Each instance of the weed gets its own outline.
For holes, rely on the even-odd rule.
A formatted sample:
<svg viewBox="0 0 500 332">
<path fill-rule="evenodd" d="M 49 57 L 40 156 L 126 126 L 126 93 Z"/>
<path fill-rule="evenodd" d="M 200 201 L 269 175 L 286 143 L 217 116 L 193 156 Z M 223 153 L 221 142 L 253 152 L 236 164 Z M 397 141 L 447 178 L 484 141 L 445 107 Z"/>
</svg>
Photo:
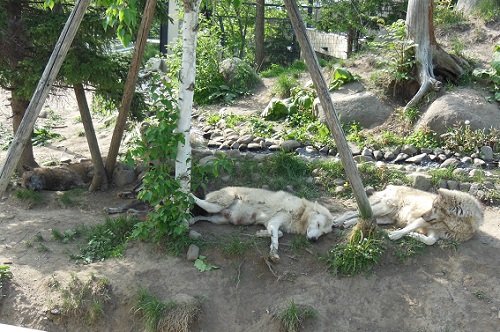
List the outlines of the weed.
<svg viewBox="0 0 500 332">
<path fill-rule="evenodd" d="M 279 97 L 280 98 L 287 98 L 291 96 L 291 89 L 298 86 L 299 84 L 298 80 L 294 76 L 287 74 L 281 74 L 277 79 L 275 84 L 272 89 L 273 93 Z"/>
<path fill-rule="evenodd" d="M 207 118 L 207 120 L 206 120 L 209 125 L 216 125 L 222 120 L 222 116 L 218 114 L 210 114 Z"/>
<path fill-rule="evenodd" d="M 295 60 L 290 66 L 286 67 L 276 64 L 271 64 L 271 66 L 267 69 L 260 72 L 261 77 L 269 78 L 270 77 L 277 77 L 285 73 L 292 76 L 296 76 L 298 72 L 299 73 L 303 72 L 306 70 L 306 66 L 304 62 L 299 60 Z"/>
<path fill-rule="evenodd" d="M 489 146 L 493 147 L 499 143 L 500 143 L 500 131 L 493 128 L 489 131 L 482 129 L 472 129 L 468 120 L 462 125 L 454 126 L 449 132 L 441 136 L 443 147 L 455 151 L 463 153 L 473 153 L 483 146 Z"/>
<path fill-rule="evenodd" d="M 306 236 L 302 235 L 295 235 L 293 239 L 292 238 L 291 247 L 292 251 L 296 254 L 302 251 L 303 250 L 308 249 L 311 245 L 311 244 L 309 240 L 308 241 Z"/>
<path fill-rule="evenodd" d="M 64 315 L 78 319 L 83 319 L 87 324 L 92 325 L 96 323 L 104 314 L 104 305 L 110 300 L 111 286 L 108 279 L 104 278 L 99 278 L 92 274 L 86 282 L 81 281 L 76 275 L 73 274 L 71 280 L 67 286 L 61 290 L 62 299 L 61 310 Z"/>
<path fill-rule="evenodd" d="M 298 332 L 304 321 L 307 319 L 316 317 L 317 313 L 314 309 L 309 306 L 305 305 L 297 305 L 292 299 L 289 305 L 283 309 L 276 315 L 281 325 L 281 331 L 288 332 Z"/>
<path fill-rule="evenodd" d="M 10 266 L 6 265 L 0 265 L 0 299 L 1 301 L 2 291 L 3 285 L 9 280 L 12 278 L 12 273 L 10 270 Z"/>
<path fill-rule="evenodd" d="M 102 260 L 113 257 L 121 257 L 125 249 L 127 241 L 137 221 L 132 218 L 120 217 L 115 219 L 107 218 L 104 224 L 98 225 L 93 227 L 88 230 L 87 239 L 87 244 L 80 251 L 79 255 L 74 256 L 75 259 L 83 261 L 85 263 L 89 263 Z"/>
<path fill-rule="evenodd" d="M 412 107 L 404 109 L 403 114 L 404 118 L 407 119 L 410 124 L 414 124 L 419 117 L 420 117 L 420 113 L 418 109 L 416 108 L 410 108 Z"/>
<path fill-rule="evenodd" d="M 79 131 L 77 134 L 78 137 L 85 137 L 85 135 L 86 135 L 84 131 Z"/>
<path fill-rule="evenodd" d="M 73 189 L 66 191 L 64 191 L 59 197 L 58 195 L 58 200 L 65 206 L 73 206 L 77 203 L 77 199 L 85 192 L 85 190 L 80 188 L 75 188 L 77 189 Z"/>
<path fill-rule="evenodd" d="M 218 269 L 219 269 L 219 267 L 210 263 L 206 261 L 206 256 L 204 256 L 200 255 L 195 261 L 194 264 L 195 268 L 200 272 L 204 272 L 213 270 Z"/>
<path fill-rule="evenodd" d="M 231 128 L 233 128 L 242 123 L 246 121 L 246 117 L 238 115 L 232 114 L 228 114 L 225 118 L 226 127 Z"/>
<path fill-rule="evenodd" d="M 41 253 L 45 253 L 50 251 L 50 250 L 46 245 L 42 243 L 38 243 L 37 246 L 37 251 Z"/>
<path fill-rule="evenodd" d="M 3 150 L 7 150 L 13 138 L 13 136 L 12 131 L 4 127 L 4 126 L 1 122 L 0 124 L 0 149 Z"/>
<path fill-rule="evenodd" d="M 250 121 L 251 129 L 252 133 L 256 136 L 267 138 L 271 137 L 275 132 L 274 127 L 271 123 L 269 123 L 257 117 L 252 117 L 248 120 Z"/>
<path fill-rule="evenodd" d="M 434 13 L 434 22 L 435 26 L 445 29 L 449 29 L 460 26 L 464 25 L 466 23 L 466 19 L 462 13 L 458 11 L 454 10 L 451 0 L 441 0 L 436 2 Z"/>
<path fill-rule="evenodd" d="M 86 228 L 83 226 L 79 227 L 75 228 L 77 229 L 69 229 L 62 232 L 57 229 L 52 229 L 52 237 L 56 240 L 63 243 L 69 243 L 69 242 L 74 240 L 79 237 L 86 232 Z"/>
<path fill-rule="evenodd" d="M 230 239 L 226 240 L 222 244 L 222 249 L 223 253 L 229 256 L 236 257 L 240 257 L 244 255 L 252 245 L 252 242 L 249 240 L 244 240 L 237 236 L 232 236 Z"/>
<path fill-rule="evenodd" d="M 479 1 L 477 4 L 478 8 L 477 9 L 477 14 L 486 21 L 493 21 L 497 20 L 500 16 L 500 9 L 496 0 L 482 0 L 484 1 Z"/>
<path fill-rule="evenodd" d="M 426 245 L 420 241 L 409 237 L 405 237 L 398 241 L 393 244 L 395 248 L 394 251 L 395 256 L 401 261 L 404 262 L 409 258 L 422 253 Z"/>
<path fill-rule="evenodd" d="M 195 191 L 199 188 L 207 189 L 206 184 L 222 176 L 223 173 L 233 173 L 235 166 L 233 160 L 227 158 L 225 154 L 217 154 L 215 159 L 209 163 L 202 165 L 195 163 L 192 168 L 192 190 Z"/>
<path fill-rule="evenodd" d="M 473 292 L 474 295 L 477 299 L 485 301 L 489 301 L 490 299 L 487 295 L 483 290 L 477 290 Z"/>
<path fill-rule="evenodd" d="M 32 135 L 32 142 L 34 146 L 44 146 L 53 140 L 62 138 L 63 137 L 59 134 L 51 131 L 50 128 L 44 127 L 42 128 L 35 128 Z"/>
<path fill-rule="evenodd" d="M 140 317 L 144 324 L 146 331 L 154 332 L 158 331 L 171 332 L 188 332 L 190 326 L 197 316 L 200 310 L 199 303 L 195 302 L 178 303 L 174 301 L 163 302 L 148 291 L 143 288 L 139 290 L 137 301 L 133 308 L 134 313 Z"/>
<path fill-rule="evenodd" d="M 345 68 L 339 67 L 334 69 L 329 87 L 329 90 L 332 91 L 337 90 L 342 86 L 348 83 L 356 80 L 356 78 L 352 75 L 350 71 Z"/>
<path fill-rule="evenodd" d="M 365 237 L 361 229 L 355 229 L 349 241 L 335 245 L 328 253 L 324 259 L 329 269 L 333 274 L 337 275 L 337 274 L 349 276 L 355 275 L 369 270 L 379 261 L 384 251 L 384 242 L 382 232 L 373 232 L 368 236 Z"/>
<path fill-rule="evenodd" d="M 429 170 L 429 175 L 431 175 L 431 181 L 433 185 L 437 186 L 440 182 L 442 180 L 454 180 L 460 182 L 467 180 L 466 176 L 465 175 L 461 175 L 453 172 L 455 168 L 451 167 L 446 167 L 448 168 L 443 168 L 433 169 Z"/>
<path fill-rule="evenodd" d="M 30 204 L 35 205 L 42 202 L 43 198 L 41 194 L 39 192 L 23 188 L 21 188 L 15 192 L 15 196 L 20 200 L 26 202 Z"/>
<path fill-rule="evenodd" d="M 404 172 L 392 168 L 386 167 L 378 167 L 371 163 L 364 163 L 359 166 L 359 168 L 363 182 L 366 185 L 372 186 L 377 189 L 384 187 L 388 184 L 402 185 L 411 183 Z"/>
<path fill-rule="evenodd" d="M 438 139 L 436 133 L 429 130 L 416 130 L 405 139 L 405 143 L 410 144 L 417 148 L 434 148 L 439 146 Z"/>
<path fill-rule="evenodd" d="M 34 241 L 37 242 L 44 242 L 45 240 L 42 235 L 41 233 L 37 233 L 34 237 Z"/>
</svg>

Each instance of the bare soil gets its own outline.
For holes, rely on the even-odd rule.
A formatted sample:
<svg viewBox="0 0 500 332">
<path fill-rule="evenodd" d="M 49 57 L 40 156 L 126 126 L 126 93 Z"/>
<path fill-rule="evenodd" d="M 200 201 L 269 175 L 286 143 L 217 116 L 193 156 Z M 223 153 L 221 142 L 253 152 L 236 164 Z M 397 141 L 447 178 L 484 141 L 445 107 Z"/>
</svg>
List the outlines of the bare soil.
<svg viewBox="0 0 500 332">
<path fill-rule="evenodd" d="M 172 257 L 150 243 L 130 242 L 123 257 L 85 265 L 76 264 L 70 257 L 82 244 L 81 239 L 64 244 L 55 240 L 51 234 L 53 229 L 64 231 L 83 225 L 90 226 L 102 223 L 106 216 L 102 208 L 123 204 L 115 193 L 126 188 L 114 188 L 106 192 L 84 193 L 74 207 L 62 206 L 55 192 L 43 192 L 44 203 L 31 207 L 16 198 L 11 189 L 0 202 L 0 264 L 10 264 L 13 277 L 4 290 L 5 296 L 0 301 L 0 323 L 29 327 L 49 331 L 140 331 L 145 329 L 132 310 L 139 288 L 145 288 L 165 302 L 181 293 L 201 298 L 202 310 L 192 331 L 279 331 L 279 325 L 273 316 L 277 308 L 285 306 L 293 299 L 296 303 L 309 305 L 317 311 L 317 317 L 306 322 L 303 331 L 497 331 L 500 324 L 500 207 L 487 207 L 484 224 L 474 238 L 456 248 L 436 245 L 425 249 L 423 253 L 403 262 L 389 251 L 371 273 L 352 277 L 339 277 L 331 275 L 319 258 L 343 238 L 339 230 L 322 238 L 307 249 L 293 250 L 291 244 L 294 236 L 286 235 L 280 240 L 280 263 L 269 266 L 263 258 L 268 250 L 268 240 L 257 240 L 244 255 L 236 256 L 226 255 L 220 247 L 234 235 L 251 239 L 257 227 L 240 228 L 199 223 L 193 227 L 216 245 L 202 247 L 202 254 L 220 269 L 202 273 L 183 257 Z M 112 300 L 106 305 L 104 318 L 91 327 L 81 319 L 64 317 L 49 312 L 61 303 L 61 293 L 49 285 L 55 279 L 63 285 L 74 275 L 86 280 L 92 274 L 109 279 L 112 289 Z M 63 128 L 54 129 L 65 138 L 46 147 L 35 147 L 35 156 L 40 163 L 57 161 L 66 157 L 89 157 L 85 138 L 78 135 L 84 129 L 77 120 L 78 114 L 74 98 L 67 94 L 62 98 L 54 98 L 46 105 L 62 117 Z M 264 89 L 258 94 L 230 107 L 242 113 L 265 106 L 268 92 Z M 103 155 L 107 152 L 112 130 L 103 126 L 103 119 L 96 119 L 96 127 Z M 0 115 L 3 126 L 10 129 L 8 94 L 3 91 L 0 95 Z M 335 212 L 353 204 L 325 197 L 321 200 Z M 0 161 L 4 161 L 6 151 L 1 151 Z"/>
</svg>

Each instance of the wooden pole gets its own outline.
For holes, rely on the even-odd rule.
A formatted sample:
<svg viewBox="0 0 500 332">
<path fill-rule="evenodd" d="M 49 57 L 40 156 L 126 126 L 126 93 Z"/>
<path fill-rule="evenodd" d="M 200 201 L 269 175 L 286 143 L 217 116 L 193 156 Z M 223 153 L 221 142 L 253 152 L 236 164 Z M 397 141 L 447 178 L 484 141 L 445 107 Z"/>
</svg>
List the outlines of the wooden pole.
<svg viewBox="0 0 500 332">
<path fill-rule="evenodd" d="M 8 185 L 10 179 L 20 159 L 24 147 L 31 138 L 31 133 L 37 118 L 62 65 L 72 42 L 77 32 L 86 10 L 91 0 L 77 0 L 77 1 L 65 25 L 50 57 L 40 80 L 28 107 L 11 144 L 8 150 L 5 162 L 0 172 L 0 195 L 4 193 Z"/>
<path fill-rule="evenodd" d="M 157 0 L 147 0 L 135 44 L 133 56 L 125 84 L 120 108 L 109 149 L 106 161 L 105 169 L 109 179 L 111 179 L 115 165 L 129 112 L 134 94 L 138 76 L 139 69 L 147 41 L 147 39 L 154 16 Z"/>
<path fill-rule="evenodd" d="M 330 96 L 328 87 L 322 74 L 320 68 L 316 55 L 306 33 L 306 29 L 303 21 L 300 15 L 297 4 L 294 0 L 284 0 L 285 5 L 307 66 L 322 106 L 325 112 L 327 124 L 332 134 L 338 149 L 342 163 L 346 173 L 347 178 L 351 185 L 359 210 L 361 218 L 372 221 L 372 211 L 357 168 L 346 140 L 339 121 Z"/>
<path fill-rule="evenodd" d="M 74 89 L 79 109 L 82 122 L 84 127 L 85 133 L 89 148 L 93 165 L 94 173 L 92 182 L 89 188 L 90 193 L 99 189 L 106 190 L 108 182 L 104 166 L 93 124 L 85 92 L 83 85 L 80 83 L 78 84 L 74 84 Z"/>
</svg>

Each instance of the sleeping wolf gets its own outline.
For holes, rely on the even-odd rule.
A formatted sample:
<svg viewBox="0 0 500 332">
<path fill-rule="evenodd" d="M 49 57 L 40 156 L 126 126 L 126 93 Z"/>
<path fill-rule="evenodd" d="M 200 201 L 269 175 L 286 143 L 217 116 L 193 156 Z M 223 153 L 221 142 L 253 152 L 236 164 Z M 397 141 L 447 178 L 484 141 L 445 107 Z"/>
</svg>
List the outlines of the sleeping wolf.
<svg viewBox="0 0 500 332">
<path fill-rule="evenodd" d="M 199 216 L 192 219 L 190 225 L 200 220 L 206 220 L 216 224 L 226 224 L 245 225 L 258 224 L 266 226 L 266 230 L 256 232 L 260 236 L 271 236 L 270 257 L 274 260 L 278 260 L 278 239 L 282 234 L 280 230 L 290 233 L 304 234 L 310 240 L 316 241 L 321 235 L 332 231 L 333 217 L 327 208 L 315 202 L 312 202 L 283 191 L 274 192 L 262 189 L 243 187 L 228 187 L 207 194 L 205 200 L 193 196 L 196 205 L 212 215 L 206 216 Z"/>
<path fill-rule="evenodd" d="M 440 189 L 434 194 L 408 187 L 390 185 L 385 190 L 377 192 L 370 197 L 370 201 L 374 216 L 379 224 L 395 224 L 404 228 L 389 232 L 389 239 L 398 240 L 406 234 L 428 245 L 432 245 L 439 239 L 446 239 L 458 241 L 466 241 L 472 237 L 483 221 L 483 211 L 480 203 L 470 194 L 454 190 Z M 350 226 L 356 223 L 358 218 L 357 212 L 347 212 L 333 222 L 337 226 Z"/>
</svg>

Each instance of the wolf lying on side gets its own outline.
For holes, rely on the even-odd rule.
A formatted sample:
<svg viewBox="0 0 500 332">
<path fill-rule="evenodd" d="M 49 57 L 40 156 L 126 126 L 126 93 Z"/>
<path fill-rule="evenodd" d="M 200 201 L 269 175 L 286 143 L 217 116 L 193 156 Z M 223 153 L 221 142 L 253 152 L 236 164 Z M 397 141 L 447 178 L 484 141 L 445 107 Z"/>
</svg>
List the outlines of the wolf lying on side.
<svg viewBox="0 0 500 332">
<path fill-rule="evenodd" d="M 446 239 L 458 241 L 466 241 L 472 237 L 483 221 L 483 211 L 480 203 L 470 194 L 454 190 L 440 189 L 434 194 L 408 187 L 390 185 L 385 190 L 377 192 L 369 198 L 374 216 L 377 220 L 377 225 L 392 224 L 404 228 L 389 232 L 389 239 L 396 240 L 408 235 L 428 245 L 432 245 L 439 239 Z M 348 212 L 333 221 L 336 226 L 351 226 L 358 221 L 358 212 Z"/>
<path fill-rule="evenodd" d="M 243 187 L 227 187 L 207 194 L 205 200 L 193 196 L 196 205 L 212 215 L 195 217 L 190 221 L 191 225 L 200 220 L 206 220 L 216 224 L 226 224 L 245 225 L 258 224 L 266 226 L 266 230 L 257 232 L 257 236 L 271 236 L 270 258 L 278 261 L 278 239 L 282 234 L 280 230 L 290 233 L 304 234 L 310 240 L 316 241 L 321 235 L 332 231 L 333 217 L 327 208 L 321 205 L 282 191 L 275 192 L 262 189 Z"/>
</svg>

